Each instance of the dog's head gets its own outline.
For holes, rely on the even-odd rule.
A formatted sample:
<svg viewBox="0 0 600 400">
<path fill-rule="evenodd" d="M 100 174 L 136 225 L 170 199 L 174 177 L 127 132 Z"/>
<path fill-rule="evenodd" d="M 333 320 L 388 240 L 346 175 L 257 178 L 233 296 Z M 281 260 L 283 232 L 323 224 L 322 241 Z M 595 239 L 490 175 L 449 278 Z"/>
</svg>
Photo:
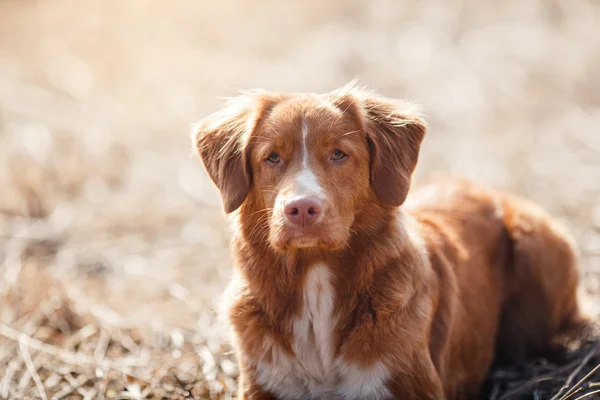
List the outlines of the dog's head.
<svg viewBox="0 0 600 400">
<path fill-rule="evenodd" d="M 415 115 L 412 106 L 370 94 L 349 86 L 328 94 L 276 94 L 258 91 L 241 95 L 231 100 L 225 109 L 202 120 L 194 129 L 193 141 L 210 177 L 220 190 L 226 212 L 231 213 L 239 209 L 240 218 L 246 229 L 245 234 L 269 243 L 276 251 L 285 252 L 300 248 L 335 250 L 344 246 L 356 228 L 354 224 L 364 214 L 401 205 L 407 196 L 413 171 L 417 162 L 420 145 L 426 130 L 424 122 Z"/>
</svg>

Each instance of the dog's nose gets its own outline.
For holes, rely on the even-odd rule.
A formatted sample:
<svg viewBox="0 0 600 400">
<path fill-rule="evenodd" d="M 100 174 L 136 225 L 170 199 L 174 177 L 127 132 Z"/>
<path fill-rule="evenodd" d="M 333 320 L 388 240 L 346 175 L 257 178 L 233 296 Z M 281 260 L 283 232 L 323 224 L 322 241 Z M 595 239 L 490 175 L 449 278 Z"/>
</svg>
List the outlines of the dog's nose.
<svg viewBox="0 0 600 400">
<path fill-rule="evenodd" d="M 305 197 L 288 202 L 285 206 L 284 211 L 287 218 L 292 224 L 302 227 L 307 227 L 312 225 L 318 220 L 322 213 L 322 203 L 317 197 Z"/>
</svg>

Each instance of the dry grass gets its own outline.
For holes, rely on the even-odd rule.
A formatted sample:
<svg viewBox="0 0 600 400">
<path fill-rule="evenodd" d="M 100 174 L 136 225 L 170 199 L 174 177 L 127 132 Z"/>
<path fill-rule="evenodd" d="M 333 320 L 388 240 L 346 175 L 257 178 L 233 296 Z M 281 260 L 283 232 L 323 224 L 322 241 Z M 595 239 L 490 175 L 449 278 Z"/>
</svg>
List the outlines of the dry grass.
<svg viewBox="0 0 600 400">
<path fill-rule="evenodd" d="M 233 394 L 236 370 L 226 347 L 222 328 L 215 320 L 213 306 L 229 277 L 228 232 L 216 191 L 191 155 L 187 131 L 193 122 L 219 107 L 218 97 L 232 95 L 236 90 L 260 86 L 271 90 L 327 91 L 356 77 L 388 96 L 407 96 L 423 103 L 431 128 L 423 150 L 416 182 L 435 172 L 466 177 L 525 195 L 544 205 L 570 226 L 582 252 L 583 278 L 593 312 L 598 313 L 600 285 L 600 5 L 595 0 L 478 2 L 474 0 L 427 1 L 405 0 L 340 0 L 287 3 L 274 1 L 183 2 L 91 0 L 0 0 L 0 351 L 0 398 L 114 398 L 165 397 L 225 398 Z M 561 367 L 538 360 L 526 368 L 494 371 L 489 396 L 516 398 L 547 399 L 559 389 L 591 350 L 584 349 Z M 571 379 L 571 387 L 600 362 L 595 352 Z M 587 392 L 597 390 L 598 372 L 582 385 Z"/>
<path fill-rule="evenodd" d="M 173 399 L 196 398 L 227 398 L 234 388 L 235 363 L 224 355 L 225 350 L 220 340 L 216 341 L 204 332 L 184 331 L 176 328 L 168 332 L 144 332 L 140 329 L 119 327 L 106 320 L 105 311 L 89 306 L 80 293 L 68 289 L 53 279 L 43 266 L 27 261 L 20 266 L 19 281 L 4 296 L 5 311 L 13 314 L 9 324 L 0 323 L 0 399 L 33 398 L 52 399 L 75 398 L 95 399 L 100 398 L 166 398 Z"/>
</svg>

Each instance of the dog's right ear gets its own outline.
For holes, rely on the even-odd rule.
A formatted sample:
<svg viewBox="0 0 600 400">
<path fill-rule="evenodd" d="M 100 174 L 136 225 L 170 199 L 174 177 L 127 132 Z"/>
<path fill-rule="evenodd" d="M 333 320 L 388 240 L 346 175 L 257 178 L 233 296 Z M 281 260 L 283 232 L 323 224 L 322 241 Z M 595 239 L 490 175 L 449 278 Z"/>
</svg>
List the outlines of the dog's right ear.
<svg viewBox="0 0 600 400">
<path fill-rule="evenodd" d="M 251 133 L 255 130 L 267 111 L 275 104 L 276 99 L 263 92 L 256 91 L 241 95 L 230 100 L 224 109 L 209 116 L 199 122 L 193 129 L 192 136 L 193 144 L 208 174 L 220 191 L 224 208 L 226 213 L 231 213 L 240 207 L 244 201 L 249 191 L 252 179 L 252 172 L 250 167 L 249 146 L 249 140 Z"/>
</svg>

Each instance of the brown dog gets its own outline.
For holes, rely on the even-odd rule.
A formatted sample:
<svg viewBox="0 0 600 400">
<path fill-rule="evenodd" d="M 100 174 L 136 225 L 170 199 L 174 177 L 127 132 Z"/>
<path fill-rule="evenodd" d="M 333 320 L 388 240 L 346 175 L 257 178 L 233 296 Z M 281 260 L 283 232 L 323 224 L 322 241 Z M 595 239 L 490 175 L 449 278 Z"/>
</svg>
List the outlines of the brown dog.
<svg viewBox="0 0 600 400">
<path fill-rule="evenodd" d="M 440 184 L 426 188 L 404 205 L 426 127 L 409 105 L 372 95 L 350 86 L 328 94 L 276 94 L 257 91 L 234 98 L 224 110 L 201 121 L 193 133 L 194 144 L 211 178 L 220 190 L 226 213 L 233 213 L 235 274 L 226 294 L 227 308 L 240 368 L 239 396 L 250 399 L 455 399 L 477 397 L 495 354 L 515 361 L 550 349 L 558 336 L 584 324 L 576 295 L 579 277 L 574 247 L 566 232 L 539 208 L 528 202 L 462 182 Z"/>
</svg>

